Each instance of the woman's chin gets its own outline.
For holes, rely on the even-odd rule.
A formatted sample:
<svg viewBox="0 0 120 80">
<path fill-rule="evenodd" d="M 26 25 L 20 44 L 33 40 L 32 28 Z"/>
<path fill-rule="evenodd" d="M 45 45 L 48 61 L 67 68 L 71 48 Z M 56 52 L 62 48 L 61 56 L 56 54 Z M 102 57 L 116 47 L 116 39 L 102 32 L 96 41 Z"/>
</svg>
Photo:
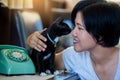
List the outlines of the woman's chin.
<svg viewBox="0 0 120 80">
<path fill-rule="evenodd" d="M 81 52 L 82 50 L 76 47 L 74 47 L 74 50 L 77 52 Z"/>
</svg>

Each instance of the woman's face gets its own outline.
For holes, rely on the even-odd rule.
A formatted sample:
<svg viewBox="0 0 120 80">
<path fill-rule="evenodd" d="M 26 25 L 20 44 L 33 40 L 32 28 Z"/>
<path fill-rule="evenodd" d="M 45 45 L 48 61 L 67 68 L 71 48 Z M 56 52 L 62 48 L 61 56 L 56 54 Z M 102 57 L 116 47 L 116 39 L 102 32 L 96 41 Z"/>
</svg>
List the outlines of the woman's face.
<svg viewBox="0 0 120 80">
<path fill-rule="evenodd" d="M 72 32 L 74 40 L 73 42 L 74 48 L 75 50 L 79 52 L 80 51 L 89 50 L 95 47 L 96 45 L 96 40 L 86 31 L 82 16 L 81 12 L 79 12 L 76 14 L 75 23 L 75 27 L 73 31 Z"/>
</svg>

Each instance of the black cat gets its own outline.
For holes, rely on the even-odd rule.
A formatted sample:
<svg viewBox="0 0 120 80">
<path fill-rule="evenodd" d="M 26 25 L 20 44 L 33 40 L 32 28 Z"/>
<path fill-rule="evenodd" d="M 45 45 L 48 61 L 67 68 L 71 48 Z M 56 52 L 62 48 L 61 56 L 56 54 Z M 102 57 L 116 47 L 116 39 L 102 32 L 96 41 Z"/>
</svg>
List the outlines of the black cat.
<svg viewBox="0 0 120 80">
<path fill-rule="evenodd" d="M 41 72 L 45 72 L 46 70 L 50 70 L 50 71 L 53 75 L 55 68 L 54 60 L 55 56 L 55 47 L 56 41 L 55 43 L 55 38 L 60 36 L 69 34 L 71 32 L 71 28 L 66 24 L 62 18 L 59 18 L 55 20 L 50 26 L 51 27 L 47 27 L 49 28 L 41 34 L 48 39 L 47 40 L 45 43 L 47 46 L 46 50 L 43 52 L 42 50 L 41 52 L 37 51 L 34 49 L 33 48 L 31 57 L 33 61 L 36 68 L 36 72 L 41 73 Z"/>
</svg>

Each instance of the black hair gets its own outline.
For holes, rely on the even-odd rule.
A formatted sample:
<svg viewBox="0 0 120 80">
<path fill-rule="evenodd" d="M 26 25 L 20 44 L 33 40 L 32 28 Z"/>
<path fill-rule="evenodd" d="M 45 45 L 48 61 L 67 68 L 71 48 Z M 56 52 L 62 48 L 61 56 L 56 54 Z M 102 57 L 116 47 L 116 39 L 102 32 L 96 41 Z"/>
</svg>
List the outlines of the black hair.
<svg viewBox="0 0 120 80">
<path fill-rule="evenodd" d="M 83 18 L 86 30 L 96 39 L 98 44 L 102 45 L 104 47 L 113 47 L 118 44 L 120 35 L 120 6 L 118 4 L 111 2 L 105 2 L 103 3 L 99 3 L 93 4 L 88 6 L 82 10 Z"/>
<path fill-rule="evenodd" d="M 80 0 L 75 6 L 72 11 L 71 16 L 71 20 L 74 25 L 75 23 L 75 18 L 78 11 L 82 11 L 82 9 L 89 5 L 93 4 L 94 3 L 101 2 L 105 2 L 105 0 Z"/>
</svg>

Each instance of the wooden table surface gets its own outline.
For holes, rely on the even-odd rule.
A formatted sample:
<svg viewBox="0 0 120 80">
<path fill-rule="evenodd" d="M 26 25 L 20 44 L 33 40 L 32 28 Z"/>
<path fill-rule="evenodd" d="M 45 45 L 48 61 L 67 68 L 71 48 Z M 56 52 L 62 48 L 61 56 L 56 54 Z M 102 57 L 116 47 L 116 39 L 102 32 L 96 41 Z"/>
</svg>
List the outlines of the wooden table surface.
<svg viewBox="0 0 120 80">
<path fill-rule="evenodd" d="M 0 80 L 47 80 L 53 77 L 55 75 L 50 75 L 43 77 L 42 77 L 38 75 L 25 75 L 13 76 L 8 76 L 0 75 Z"/>
</svg>

